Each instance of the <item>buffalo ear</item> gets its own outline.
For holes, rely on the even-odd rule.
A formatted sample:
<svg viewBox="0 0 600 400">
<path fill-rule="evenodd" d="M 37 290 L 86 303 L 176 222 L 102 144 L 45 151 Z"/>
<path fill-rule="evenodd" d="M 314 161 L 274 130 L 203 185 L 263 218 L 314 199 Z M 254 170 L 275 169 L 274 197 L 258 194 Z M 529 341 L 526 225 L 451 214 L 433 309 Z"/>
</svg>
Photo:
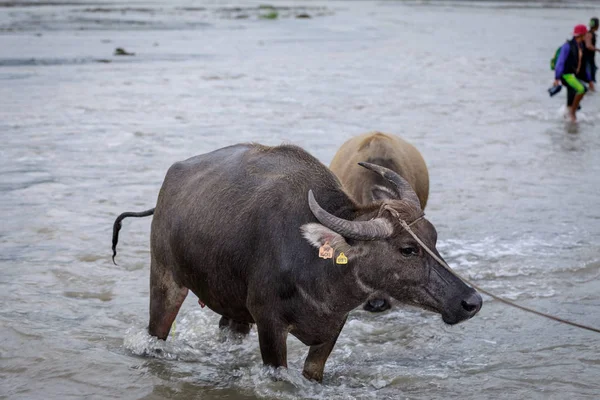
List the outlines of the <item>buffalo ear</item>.
<svg viewBox="0 0 600 400">
<path fill-rule="evenodd" d="M 300 229 L 304 238 L 314 247 L 318 249 L 327 242 L 333 247 L 345 247 L 350 248 L 344 237 L 332 230 L 318 223 L 309 223 L 301 226 Z"/>
<path fill-rule="evenodd" d="M 343 252 L 350 260 L 365 253 L 364 245 L 358 244 L 354 246 L 350 246 L 346 241 L 344 237 L 336 232 L 318 223 L 309 223 L 302 225 L 300 229 L 304 238 L 314 247 L 318 249 L 327 242 L 335 250 L 336 254 Z"/>
</svg>

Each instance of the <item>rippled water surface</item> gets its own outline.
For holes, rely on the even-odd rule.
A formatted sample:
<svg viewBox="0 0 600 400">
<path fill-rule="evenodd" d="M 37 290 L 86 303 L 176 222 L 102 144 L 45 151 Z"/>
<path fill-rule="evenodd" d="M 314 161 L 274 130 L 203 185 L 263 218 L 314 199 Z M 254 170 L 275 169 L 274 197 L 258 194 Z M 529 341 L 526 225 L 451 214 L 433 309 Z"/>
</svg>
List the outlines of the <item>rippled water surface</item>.
<svg viewBox="0 0 600 400">
<path fill-rule="evenodd" d="M 563 122 L 564 93 L 549 99 L 546 89 L 553 82 L 548 60 L 575 25 L 600 12 L 591 2 L 298 1 L 273 3 L 279 7 L 277 20 L 262 18 L 272 11 L 255 2 L 195 1 L 98 2 L 78 0 L 61 2 L 0 1 L 0 303 L 0 397 L 13 399 L 72 398 L 167 399 L 341 398 L 476 399 L 486 398 L 533 399 L 597 398 L 600 388 L 600 336 L 513 310 L 488 298 L 477 318 L 457 326 L 445 326 L 438 315 L 403 307 L 378 315 L 354 310 L 328 362 L 322 386 L 302 379 L 301 369 L 307 349 L 294 338 L 288 339 L 290 370 L 274 371 L 262 367 L 255 330 L 244 340 L 223 335 L 217 328 L 218 317 L 189 296 L 178 317 L 173 337 L 161 344 L 147 335 L 150 219 L 127 220 L 122 231 L 118 267 L 110 263 L 111 224 L 120 211 L 152 208 L 167 168 L 175 161 L 241 141 L 300 144 L 327 164 L 346 138 L 374 129 L 399 134 L 421 149 L 430 171 L 431 190 L 427 214 L 439 231 L 439 250 L 457 271 L 495 293 L 559 316 L 600 327 L 600 94 L 586 96 L 577 126 Z M 119 46 L 135 56 L 113 56 Z"/>
</svg>

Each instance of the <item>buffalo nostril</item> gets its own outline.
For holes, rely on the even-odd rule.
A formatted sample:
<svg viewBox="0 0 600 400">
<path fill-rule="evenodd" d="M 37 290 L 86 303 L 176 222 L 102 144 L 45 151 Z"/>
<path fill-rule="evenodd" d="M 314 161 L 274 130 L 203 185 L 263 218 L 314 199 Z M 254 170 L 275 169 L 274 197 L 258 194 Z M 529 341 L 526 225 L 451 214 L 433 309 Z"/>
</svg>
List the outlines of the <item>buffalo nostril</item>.
<svg viewBox="0 0 600 400">
<path fill-rule="evenodd" d="M 461 300 L 461 305 L 463 309 L 470 313 L 477 309 L 477 305 L 471 304 L 463 300 L 462 302 Z"/>
<path fill-rule="evenodd" d="M 476 292 L 468 296 L 467 299 L 461 301 L 461 306 L 463 310 L 472 315 L 473 315 L 478 312 L 481 307 L 482 303 L 482 299 L 480 295 Z"/>
</svg>

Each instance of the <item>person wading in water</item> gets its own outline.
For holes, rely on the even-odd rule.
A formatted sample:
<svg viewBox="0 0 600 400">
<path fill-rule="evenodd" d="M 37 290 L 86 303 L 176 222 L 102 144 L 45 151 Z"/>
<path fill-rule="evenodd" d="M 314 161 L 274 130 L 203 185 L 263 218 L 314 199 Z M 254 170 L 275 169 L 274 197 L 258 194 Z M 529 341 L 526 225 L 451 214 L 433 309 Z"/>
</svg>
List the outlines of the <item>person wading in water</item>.
<svg viewBox="0 0 600 400">
<path fill-rule="evenodd" d="M 584 58 L 586 61 L 586 70 L 590 76 L 589 87 L 590 91 L 595 91 L 596 76 L 597 66 L 595 62 L 595 52 L 600 50 L 596 46 L 597 41 L 597 37 L 596 33 L 599 27 L 599 19 L 595 17 L 591 19 L 589 24 L 590 28 L 584 38 L 585 47 L 584 50 Z"/>
<path fill-rule="evenodd" d="M 587 90 L 584 84 L 577 76 L 585 72 L 585 65 L 583 57 L 584 37 L 588 31 L 586 25 L 578 25 L 574 27 L 573 35 L 573 39 L 565 43 L 562 47 L 555 68 L 555 77 L 554 86 L 558 86 L 562 83 L 567 89 L 567 106 L 570 118 L 572 122 L 576 122 L 576 112 L 579 105 Z M 587 77 L 586 81 L 590 81 L 590 77 Z"/>
</svg>

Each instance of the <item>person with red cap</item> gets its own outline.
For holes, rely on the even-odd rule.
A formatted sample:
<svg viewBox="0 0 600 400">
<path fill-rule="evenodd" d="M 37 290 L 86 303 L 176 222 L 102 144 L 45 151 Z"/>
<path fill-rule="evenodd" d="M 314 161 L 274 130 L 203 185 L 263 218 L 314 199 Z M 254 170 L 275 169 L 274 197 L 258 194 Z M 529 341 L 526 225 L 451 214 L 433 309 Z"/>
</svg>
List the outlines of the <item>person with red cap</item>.
<svg viewBox="0 0 600 400">
<path fill-rule="evenodd" d="M 587 32 L 587 27 L 581 24 L 575 26 L 573 33 L 573 39 L 565 43 L 562 47 L 555 66 L 555 79 L 554 86 L 559 86 L 561 82 L 567 89 L 567 106 L 570 118 L 572 122 L 576 122 L 576 112 L 582 99 L 587 91 L 586 87 L 580 78 L 585 75 L 585 81 L 589 82 L 591 78 L 586 68 L 583 56 L 584 42 L 584 38 Z"/>
</svg>

